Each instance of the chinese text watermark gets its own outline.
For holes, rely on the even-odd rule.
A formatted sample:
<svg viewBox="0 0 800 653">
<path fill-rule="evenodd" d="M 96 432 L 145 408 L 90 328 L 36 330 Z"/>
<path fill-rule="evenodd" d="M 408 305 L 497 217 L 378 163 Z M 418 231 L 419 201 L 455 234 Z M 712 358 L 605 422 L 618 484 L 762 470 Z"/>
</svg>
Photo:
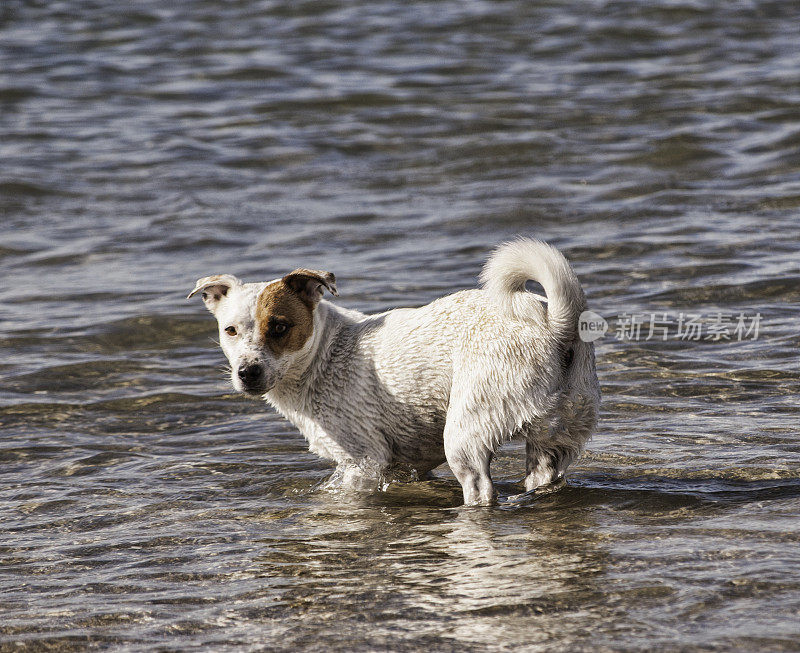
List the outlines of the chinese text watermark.
<svg viewBox="0 0 800 653">
<path fill-rule="evenodd" d="M 664 341 L 668 340 L 699 341 L 730 341 L 757 340 L 762 317 L 760 313 L 734 313 L 717 311 L 707 314 L 692 312 L 650 312 L 632 313 L 624 312 L 616 316 L 613 329 L 609 329 L 609 324 L 602 316 L 591 311 L 584 311 L 579 318 L 579 337 L 586 342 L 595 341 L 610 332 L 618 341 Z"/>
</svg>

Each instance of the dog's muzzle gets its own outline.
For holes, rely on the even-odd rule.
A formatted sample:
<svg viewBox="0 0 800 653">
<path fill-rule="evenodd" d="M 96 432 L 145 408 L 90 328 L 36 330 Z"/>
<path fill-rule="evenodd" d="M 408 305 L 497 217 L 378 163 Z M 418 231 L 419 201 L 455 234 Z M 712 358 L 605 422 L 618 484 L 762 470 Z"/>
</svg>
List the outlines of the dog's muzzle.
<svg viewBox="0 0 800 653">
<path fill-rule="evenodd" d="M 265 375 L 265 369 L 263 365 L 255 363 L 244 364 L 238 368 L 237 375 L 242 384 L 244 391 L 251 394 L 262 394 L 267 391 Z"/>
</svg>

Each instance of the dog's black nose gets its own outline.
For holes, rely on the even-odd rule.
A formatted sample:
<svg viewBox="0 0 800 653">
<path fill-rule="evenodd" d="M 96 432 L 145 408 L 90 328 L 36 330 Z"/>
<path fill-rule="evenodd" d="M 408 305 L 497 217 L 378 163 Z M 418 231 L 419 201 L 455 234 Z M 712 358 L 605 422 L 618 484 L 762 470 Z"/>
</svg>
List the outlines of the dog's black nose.
<svg viewBox="0 0 800 653">
<path fill-rule="evenodd" d="M 242 382 L 248 385 L 252 384 L 261 378 L 263 371 L 262 365 L 256 364 L 247 364 L 249 365 L 244 365 L 239 368 L 237 373 Z"/>
</svg>

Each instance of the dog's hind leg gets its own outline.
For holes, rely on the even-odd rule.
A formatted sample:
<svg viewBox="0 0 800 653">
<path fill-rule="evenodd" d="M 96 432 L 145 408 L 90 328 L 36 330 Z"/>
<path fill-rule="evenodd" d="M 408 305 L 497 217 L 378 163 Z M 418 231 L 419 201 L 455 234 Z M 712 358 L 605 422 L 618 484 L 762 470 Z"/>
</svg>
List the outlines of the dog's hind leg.
<svg viewBox="0 0 800 653">
<path fill-rule="evenodd" d="M 490 475 L 490 464 L 494 453 L 486 447 L 482 439 L 468 430 L 462 430 L 458 422 L 451 422 L 449 418 L 444 431 L 444 441 L 446 458 L 450 468 L 462 487 L 465 505 L 490 505 L 496 502 L 496 493 Z"/>
<path fill-rule="evenodd" d="M 569 466 L 574 460 L 575 456 L 572 451 L 557 448 L 545 449 L 528 439 L 526 443 L 526 476 L 524 481 L 526 492 L 555 482 L 561 479 Z"/>
<path fill-rule="evenodd" d="M 536 488 L 549 484 L 555 480 L 556 474 L 553 463 L 553 459 L 549 453 L 543 451 L 528 439 L 526 442 L 526 476 L 524 482 L 526 491 L 530 491 Z"/>
<path fill-rule="evenodd" d="M 540 422 L 534 426 L 532 423 L 527 430 L 521 434 L 526 441 L 526 471 L 525 486 L 527 491 L 559 481 L 564 475 L 568 467 L 579 458 L 596 422 L 596 403 L 590 398 L 579 396 L 560 403 L 559 414 L 555 419 Z"/>
</svg>

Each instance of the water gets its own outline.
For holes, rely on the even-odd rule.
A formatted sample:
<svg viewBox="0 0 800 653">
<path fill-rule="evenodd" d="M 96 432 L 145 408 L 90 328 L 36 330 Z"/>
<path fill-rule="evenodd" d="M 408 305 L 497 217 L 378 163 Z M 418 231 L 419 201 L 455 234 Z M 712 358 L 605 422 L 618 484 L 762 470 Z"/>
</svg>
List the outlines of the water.
<svg viewBox="0 0 800 653">
<path fill-rule="evenodd" d="M 790 2 L 521 2 L 139 2 L 4 0 L 0 13 L 0 515 L 0 650 L 10 650 L 614 650 L 798 650 L 800 634 L 800 457 L 796 312 L 800 293 L 800 6 Z M 225 379 L 213 321 L 198 302 L 183 299 L 198 277 L 221 271 L 260 281 L 303 265 L 336 272 L 342 304 L 370 312 L 423 303 L 474 283 L 492 247 L 518 234 L 544 237 L 564 250 L 582 279 L 592 308 L 610 322 L 597 347 L 604 415 L 588 450 L 561 491 L 493 509 L 463 509 L 458 484 L 443 466 L 434 479 L 360 497 L 320 490 L 333 468 L 307 451 L 297 431 L 257 402 L 234 396 Z M 758 337 L 685 340 L 675 335 L 680 314 L 697 313 L 708 330 L 717 312 L 761 318 Z M 504 449 L 493 468 L 501 496 L 519 492 L 521 451 Z M 667 341 L 649 334 L 649 313 L 666 314 Z M 625 339 L 626 314 L 645 316 L 640 338 Z"/>
</svg>

